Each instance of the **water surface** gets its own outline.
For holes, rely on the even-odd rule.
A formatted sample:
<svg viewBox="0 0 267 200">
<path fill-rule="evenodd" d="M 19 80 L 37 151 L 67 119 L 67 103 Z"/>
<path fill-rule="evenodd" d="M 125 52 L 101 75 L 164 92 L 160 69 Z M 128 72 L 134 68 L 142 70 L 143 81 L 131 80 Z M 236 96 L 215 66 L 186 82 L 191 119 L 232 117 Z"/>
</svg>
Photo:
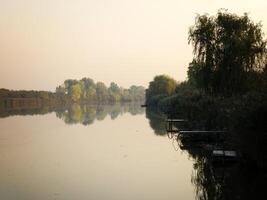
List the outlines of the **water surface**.
<svg viewBox="0 0 267 200">
<path fill-rule="evenodd" d="M 10 111 L 11 115 L 4 114 L 0 121 L 0 198 L 8 200 L 48 200 L 52 199 L 73 200 L 102 200 L 106 199 L 149 200 L 177 199 L 190 200 L 195 199 L 195 188 L 191 178 L 194 171 L 193 162 L 188 153 L 184 152 L 178 148 L 176 144 L 165 135 L 162 124 L 147 118 L 144 109 L 137 105 L 123 106 L 119 105 L 111 106 L 88 106 L 74 105 L 68 108 L 58 109 L 53 113 L 48 108 L 47 112 L 30 111 L 28 110 Z M 36 115 L 20 115 L 26 112 Z M 37 113 L 47 113 L 42 115 Z"/>
</svg>

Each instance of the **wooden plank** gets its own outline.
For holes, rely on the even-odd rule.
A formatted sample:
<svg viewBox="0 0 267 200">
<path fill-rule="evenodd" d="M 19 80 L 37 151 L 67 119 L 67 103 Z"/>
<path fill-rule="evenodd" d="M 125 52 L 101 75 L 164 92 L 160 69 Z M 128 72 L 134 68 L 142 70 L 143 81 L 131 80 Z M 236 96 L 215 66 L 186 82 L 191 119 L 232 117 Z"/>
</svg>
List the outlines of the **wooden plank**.
<svg viewBox="0 0 267 200">
<path fill-rule="evenodd" d="M 228 158 L 233 157 L 237 157 L 237 155 L 236 151 L 228 150 L 213 150 L 212 153 L 213 156 L 220 157 L 230 157 Z"/>
<path fill-rule="evenodd" d="M 186 120 L 184 119 L 167 119 L 166 122 L 186 122 Z"/>
<path fill-rule="evenodd" d="M 192 134 L 196 133 L 194 134 L 203 133 L 226 133 L 226 131 L 179 131 L 179 133 L 184 134 L 190 133 L 188 134 L 194 133 Z"/>
<path fill-rule="evenodd" d="M 224 151 L 224 155 L 230 157 L 236 157 L 237 155 L 236 151 Z"/>
</svg>

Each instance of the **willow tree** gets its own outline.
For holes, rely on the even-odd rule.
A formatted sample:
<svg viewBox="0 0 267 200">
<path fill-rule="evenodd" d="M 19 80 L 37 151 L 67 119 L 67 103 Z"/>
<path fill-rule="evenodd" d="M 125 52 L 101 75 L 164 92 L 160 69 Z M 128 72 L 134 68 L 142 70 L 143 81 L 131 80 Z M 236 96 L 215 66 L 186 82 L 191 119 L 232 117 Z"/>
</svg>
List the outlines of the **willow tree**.
<svg viewBox="0 0 267 200">
<path fill-rule="evenodd" d="M 223 10 L 219 10 L 216 16 L 202 15 L 198 15 L 195 20 L 195 24 L 189 29 L 189 35 L 188 42 L 192 44 L 193 47 L 194 59 L 189 68 L 188 73 L 189 80 L 193 78 L 195 83 L 200 87 L 213 94 L 234 95 L 232 94 L 241 93 L 247 90 L 247 86 L 246 82 L 250 73 L 257 71 L 261 71 L 264 65 L 266 53 L 266 40 L 263 39 L 263 34 L 260 23 L 255 23 L 250 19 L 246 13 L 242 16 L 235 15 Z"/>
</svg>

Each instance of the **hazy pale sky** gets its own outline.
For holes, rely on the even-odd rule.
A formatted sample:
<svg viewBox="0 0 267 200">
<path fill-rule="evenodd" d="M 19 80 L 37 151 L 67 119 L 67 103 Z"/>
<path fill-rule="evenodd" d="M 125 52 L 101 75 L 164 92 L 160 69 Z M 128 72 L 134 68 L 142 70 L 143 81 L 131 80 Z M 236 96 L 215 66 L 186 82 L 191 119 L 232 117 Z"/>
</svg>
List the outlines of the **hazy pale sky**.
<svg viewBox="0 0 267 200">
<path fill-rule="evenodd" d="M 192 60 L 192 48 L 187 42 L 189 26 L 193 25 L 196 14 L 208 13 L 214 15 L 221 8 L 225 8 L 234 13 L 241 14 L 247 11 L 255 22 L 262 21 L 264 33 L 267 33 L 267 0 L 261 0 L 188 0 L 184 1 L 176 0 L 0 0 L 0 88 L 19 89 L 52 90 L 66 79 L 79 79 L 87 76 L 97 81 L 102 81 L 108 85 L 112 80 L 124 87 L 134 84 L 147 86 L 154 76 L 160 74 L 167 74 L 180 81 L 185 80 L 188 63 Z"/>
</svg>

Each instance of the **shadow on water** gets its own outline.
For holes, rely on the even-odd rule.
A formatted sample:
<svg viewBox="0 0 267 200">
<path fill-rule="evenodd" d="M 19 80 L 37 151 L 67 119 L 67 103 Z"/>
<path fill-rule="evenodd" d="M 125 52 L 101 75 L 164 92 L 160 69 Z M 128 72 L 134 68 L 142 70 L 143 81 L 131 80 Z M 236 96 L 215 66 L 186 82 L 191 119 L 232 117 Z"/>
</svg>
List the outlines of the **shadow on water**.
<svg viewBox="0 0 267 200">
<path fill-rule="evenodd" d="M 63 120 L 67 124 L 77 124 L 90 125 L 96 120 L 100 121 L 105 119 L 108 115 L 112 120 L 125 113 L 130 113 L 131 115 L 144 114 L 145 109 L 141 107 L 139 103 L 129 103 L 108 105 L 98 104 L 100 105 L 84 104 L 77 104 L 77 103 L 70 105 L 64 106 L 46 105 L 40 104 L 33 102 L 35 103 L 24 105 L 26 104 L 8 105 L 0 105 L 0 118 L 18 115 L 23 115 L 21 116 L 30 115 L 44 115 L 50 113 L 55 112 L 57 117 Z"/>
<path fill-rule="evenodd" d="M 181 134 L 174 133 L 169 137 L 177 143 L 181 151 L 187 152 L 190 158 L 194 161 L 191 179 L 192 184 L 195 185 L 196 199 L 203 200 L 215 200 L 260 199 L 264 199 L 266 194 L 267 180 L 267 150 L 266 152 L 267 141 L 266 134 L 260 134 L 259 132 L 247 131 L 247 132 L 236 130 L 237 132 L 234 133 L 230 131 L 222 138 L 218 139 L 211 136 L 206 136 L 199 138 L 186 137 Z M 225 116 L 216 116 L 216 118 L 208 113 L 201 112 L 201 115 L 197 115 L 186 122 L 176 124 L 175 126 L 176 130 L 216 130 L 229 128 L 223 123 L 227 120 L 221 120 Z M 167 133 L 165 126 L 167 116 L 155 110 L 148 108 L 146 111 L 146 116 L 148 119 L 151 127 L 157 135 L 166 135 Z M 214 157 L 213 150 L 215 149 L 226 150 L 233 150 L 238 153 L 240 159 L 234 160 L 218 159 Z M 177 118 L 186 118 L 186 114 L 181 114 L 174 116 Z"/>
</svg>

